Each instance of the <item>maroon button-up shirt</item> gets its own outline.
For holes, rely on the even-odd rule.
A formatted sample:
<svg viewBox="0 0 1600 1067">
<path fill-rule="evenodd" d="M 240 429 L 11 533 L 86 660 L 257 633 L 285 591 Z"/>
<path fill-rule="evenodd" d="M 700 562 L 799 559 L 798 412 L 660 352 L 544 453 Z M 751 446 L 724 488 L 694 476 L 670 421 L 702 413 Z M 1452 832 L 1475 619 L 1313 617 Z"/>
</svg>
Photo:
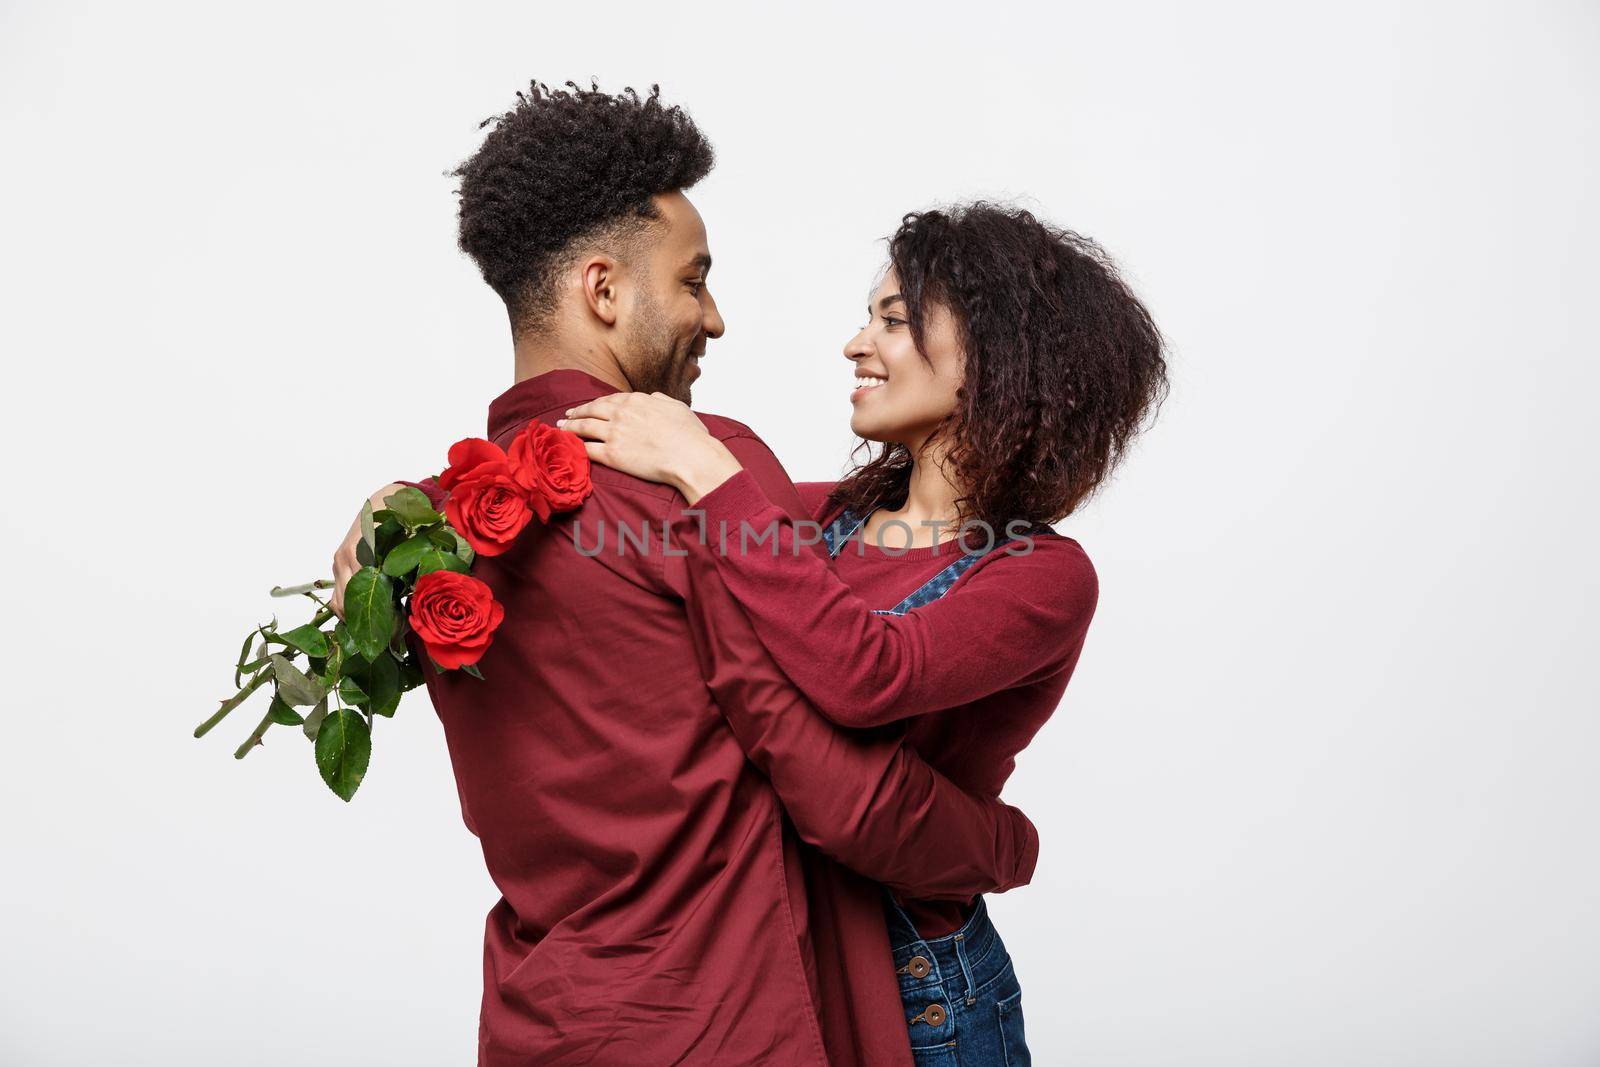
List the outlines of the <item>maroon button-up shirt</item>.
<svg viewBox="0 0 1600 1067">
<path fill-rule="evenodd" d="M 465 821 L 481 842 L 488 871 L 503 895 L 487 915 L 478 1062 L 483 1067 L 510 1065 L 912 1065 L 882 912 L 878 882 L 914 898 L 958 900 L 1027 883 L 1037 858 L 1037 832 L 1021 812 L 991 797 L 963 792 L 902 744 L 903 727 L 846 730 L 817 715 L 775 666 L 735 601 L 713 580 L 689 583 L 696 557 L 663 537 L 686 503 L 676 491 L 596 466 L 593 493 L 580 510 L 528 528 L 509 552 L 473 564 L 507 611 L 481 667 L 484 678 L 426 670 L 428 691 L 443 724 Z M 570 406 L 616 390 L 581 371 L 555 371 L 517 383 L 490 404 L 488 435 L 503 446 L 532 418 L 552 423 Z M 738 422 L 702 415 L 777 505 L 804 518 L 799 497 L 770 450 Z"/>
</svg>

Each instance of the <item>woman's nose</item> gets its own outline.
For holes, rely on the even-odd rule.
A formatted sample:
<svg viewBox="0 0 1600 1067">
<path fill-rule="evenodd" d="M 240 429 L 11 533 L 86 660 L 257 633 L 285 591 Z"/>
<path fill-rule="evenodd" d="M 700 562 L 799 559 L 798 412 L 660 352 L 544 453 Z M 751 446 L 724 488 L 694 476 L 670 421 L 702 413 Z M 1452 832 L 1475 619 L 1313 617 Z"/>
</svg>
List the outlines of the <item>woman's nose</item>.
<svg viewBox="0 0 1600 1067">
<path fill-rule="evenodd" d="M 865 329 L 849 340 L 844 347 L 843 352 L 845 358 L 853 361 L 871 354 L 871 344 L 866 340 Z"/>
</svg>

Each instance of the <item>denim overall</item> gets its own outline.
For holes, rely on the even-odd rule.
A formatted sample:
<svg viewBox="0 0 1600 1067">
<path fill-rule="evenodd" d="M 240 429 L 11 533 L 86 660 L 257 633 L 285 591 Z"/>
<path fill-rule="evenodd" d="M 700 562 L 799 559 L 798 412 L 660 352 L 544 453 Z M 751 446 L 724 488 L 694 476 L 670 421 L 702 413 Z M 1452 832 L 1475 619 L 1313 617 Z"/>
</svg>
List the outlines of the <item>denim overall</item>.
<svg viewBox="0 0 1600 1067">
<path fill-rule="evenodd" d="M 1032 1060 L 1025 1042 L 1020 985 L 1007 949 L 989 919 L 984 896 L 978 895 L 973 913 L 958 930 L 938 938 L 922 938 L 904 910 L 885 887 L 881 893 L 914 1062 L 919 1067 L 1027 1067 Z M 990 552 L 1001 548 L 1012 539 L 1001 534 L 986 552 L 964 553 L 893 608 L 874 610 L 874 614 L 902 614 L 941 598 L 964 572 Z M 831 559 L 865 520 L 846 509 L 822 534 Z M 1043 525 L 1033 527 L 1023 536 L 1053 532 Z"/>
</svg>

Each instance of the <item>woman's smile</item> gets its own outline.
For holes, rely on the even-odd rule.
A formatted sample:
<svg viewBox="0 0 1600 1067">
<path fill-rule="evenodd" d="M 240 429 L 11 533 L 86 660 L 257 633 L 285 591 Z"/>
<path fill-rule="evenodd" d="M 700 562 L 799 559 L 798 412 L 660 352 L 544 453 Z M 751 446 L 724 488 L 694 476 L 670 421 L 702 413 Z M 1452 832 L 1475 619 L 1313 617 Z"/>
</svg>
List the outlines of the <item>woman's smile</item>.
<svg viewBox="0 0 1600 1067">
<path fill-rule="evenodd" d="M 851 394 L 851 402 L 855 402 L 868 392 L 886 384 L 888 378 L 858 371 L 855 376 L 855 382 Z"/>
</svg>

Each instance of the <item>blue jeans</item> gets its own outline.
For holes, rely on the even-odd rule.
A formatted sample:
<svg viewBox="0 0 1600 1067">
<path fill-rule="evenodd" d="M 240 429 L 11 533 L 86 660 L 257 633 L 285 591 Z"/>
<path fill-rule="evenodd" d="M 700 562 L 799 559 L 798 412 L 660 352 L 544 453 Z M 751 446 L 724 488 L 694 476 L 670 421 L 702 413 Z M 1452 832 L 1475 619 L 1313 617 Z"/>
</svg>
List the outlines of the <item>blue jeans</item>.
<svg viewBox="0 0 1600 1067">
<path fill-rule="evenodd" d="M 979 896 L 973 913 L 959 930 L 940 938 L 922 939 L 907 915 L 885 889 L 883 894 L 891 944 L 914 1061 L 918 1067 L 1029 1067 L 1032 1061 L 1025 1042 L 1020 985 L 1010 956 L 988 916 L 985 900 Z"/>
</svg>

